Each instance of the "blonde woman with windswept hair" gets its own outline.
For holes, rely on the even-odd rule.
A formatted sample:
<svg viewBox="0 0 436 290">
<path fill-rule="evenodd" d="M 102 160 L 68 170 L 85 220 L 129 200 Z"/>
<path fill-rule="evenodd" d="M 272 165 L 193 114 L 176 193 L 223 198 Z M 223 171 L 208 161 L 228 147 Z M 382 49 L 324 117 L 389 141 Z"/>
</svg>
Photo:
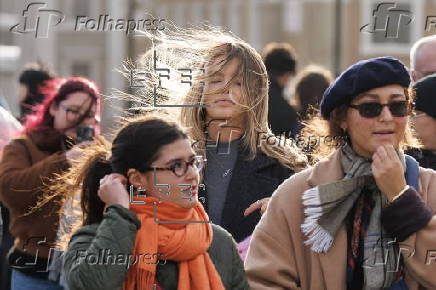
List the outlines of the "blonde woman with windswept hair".
<svg viewBox="0 0 436 290">
<path fill-rule="evenodd" d="M 222 226 L 231 233 L 238 243 L 252 233 L 262 214 L 255 209 L 265 210 L 268 199 L 276 188 L 288 177 L 306 166 L 306 160 L 292 141 L 283 136 L 279 139 L 271 131 L 268 125 L 268 79 L 266 69 L 259 54 L 247 43 L 233 35 L 214 28 L 186 30 L 167 26 L 164 32 L 159 31 L 154 34 L 144 33 L 152 41 L 154 46 L 140 59 L 140 71 L 147 76 L 144 80 L 145 84 L 139 91 L 141 98 L 135 98 L 142 103 L 153 100 L 157 103 L 176 104 L 182 105 L 176 109 L 184 126 L 188 128 L 188 132 L 195 142 L 194 148 L 198 153 L 206 156 L 207 162 L 200 198 L 204 200 L 208 215 L 211 221 Z M 185 76 L 192 72 L 191 78 Z"/>
</svg>

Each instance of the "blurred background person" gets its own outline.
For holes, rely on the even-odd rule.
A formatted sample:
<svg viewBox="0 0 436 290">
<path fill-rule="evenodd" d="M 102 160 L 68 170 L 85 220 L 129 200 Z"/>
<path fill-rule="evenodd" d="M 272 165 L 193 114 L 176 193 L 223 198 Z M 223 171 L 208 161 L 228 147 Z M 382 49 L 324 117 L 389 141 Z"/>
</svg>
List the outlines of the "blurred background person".
<svg viewBox="0 0 436 290">
<path fill-rule="evenodd" d="M 294 97 L 292 99 L 296 108 L 298 109 L 300 120 L 304 121 L 313 113 L 318 109 L 324 92 L 333 80 L 333 75 L 329 70 L 317 65 L 309 65 L 297 74 L 294 81 L 295 89 Z"/>
<path fill-rule="evenodd" d="M 9 232 L 8 226 L 9 224 L 9 214 L 7 208 L 0 202 L 0 289 L 4 289 L 8 290 L 10 287 L 10 268 L 6 260 L 7 253 L 13 242 L 13 239 Z M 0 163 L 1 161 L 4 146 L 6 146 L 12 138 L 16 137 L 22 130 L 22 126 L 12 114 L 7 110 L 4 107 L 0 106 Z"/>
<path fill-rule="evenodd" d="M 266 45 L 262 53 L 262 58 L 267 70 L 269 81 L 268 117 L 268 122 L 272 131 L 276 135 L 284 134 L 287 136 L 293 136 L 297 134 L 299 130 L 298 116 L 294 108 L 289 104 L 284 95 L 284 90 L 296 73 L 297 61 L 295 50 L 289 43 L 278 43 L 274 42 Z"/>
<path fill-rule="evenodd" d="M 413 81 L 416 82 L 420 79 L 431 74 L 436 73 L 436 35 L 432 35 L 430 36 L 424 37 L 415 42 L 412 47 L 410 53 L 410 70 L 411 76 Z"/>
<path fill-rule="evenodd" d="M 9 141 L 11 139 L 16 136 L 21 129 L 22 129 L 21 125 L 7 110 L 0 106 L 0 162 L 1 160 L 2 152 L 3 148 Z M 3 227 L 2 206 L 0 206 L 0 282 L 1 280 L 1 272 L 3 259 L 2 258 L 3 256 L 1 252 L 1 245 L 3 244 L 2 239 L 3 241 L 3 236 L 7 236 L 3 232 L 7 230 L 7 226 Z"/>
<path fill-rule="evenodd" d="M 33 64 L 28 64 L 20 74 L 19 79 L 19 83 L 18 98 L 20 110 L 20 116 L 19 118 L 23 124 L 27 115 L 33 113 L 33 108 L 43 102 L 45 96 L 41 91 L 41 87 L 43 87 L 47 81 L 53 79 L 54 77 L 53 73 L 48 70 L 43 64 L 39 63 Z"/>
<path fill-rule="evenodd" d="M 0 159 L 1 161 L 2 151 L 3 147 L 9 142 L 9 140 L 16 136 L 16 135 L 22 128 L 21 124 L 15 118 L 11 113 L 2 107 L 0 105 Z"/>
<path fill-rule="evenodd" d="M 36 112 L 28 117 L 22 135 L 14 139 L 4 147 L 3 156 L 0 166 L 0 200 L 9 211 L 10 218 L 9 229 L 15 243 L 8 254 L 8 261 L 12 269 L 12 289 L 62 289 L 56 282 L 49 281 L 46 269 L 49 262 L 49 251 L 55 240 L 59 221 L 58 211 L 60 206 L 59 201 L 54 200 L 37 209 L 33 209 L 44 195 L 44 187 L 48 179 L 68 168 L 80 153 L 79 143 L 92 138 L 94 130 L 98 135 L 99 130 L 97 121 L 100 117 L 100 94 L 96 84 L 86 78 L 72 77 L 61 82 L 57 89 L 47 93 L 45 101 L 37 108 Z M 5 251 L 9 245 L 3 244 L 2 247 Z M 2 283 L 8 282 L 2 279 Z"/>
<path fill-rule="evenodd" d="M 420 140 L 423 146 L 421 149 L 413 149 L 406 152 L 411 155 L 419 162 L 422 167 L 436 169 L 436 74 L 434 74 L 421 79 L 413 85 L 415 92 L 415 113 L 411 118 L 413 126 L 415 130 L 417 138 Z"/>
</svg>

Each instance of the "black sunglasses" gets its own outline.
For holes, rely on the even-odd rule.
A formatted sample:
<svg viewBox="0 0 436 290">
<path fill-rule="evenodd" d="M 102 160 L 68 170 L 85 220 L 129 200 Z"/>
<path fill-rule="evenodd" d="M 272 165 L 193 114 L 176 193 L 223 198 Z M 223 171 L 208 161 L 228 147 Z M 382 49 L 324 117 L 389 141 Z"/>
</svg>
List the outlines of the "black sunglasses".
<svg viewBox="0 0 436 290">
<path fill-rule="evenodd" d="M 368 102 L 357 105 L 348 104 L 347 106 L 358 110 L 361 116 L 367 118 L 371 118 L 378 117 L 382 111 L 384 106 L 388 107 L 392 115 L 396 117 L 403 117 L 409 115 L 411 108 L 411 103 L 408 101 L 397 101 L 386 104 L 382 104 L 377 102 Z"/>
<path fill-rule="evenodd" d="M 199 171 L 204 167 L 205 163 L 207 160 L 202 156 L 194 156 L 192 160 L 188 162 L 184 161 L 185 160 L 180 160 L 176 162 L 172 165 L 168 167 L 164 168 L 156 167 L 150 167 L 145 169 L 144 172 L 154 170 L 168 170 L 173 172 L 177 177 L 181 177 L 185 175 L 188 170 L 189 166 L 191 166 Z"/>
</svg>

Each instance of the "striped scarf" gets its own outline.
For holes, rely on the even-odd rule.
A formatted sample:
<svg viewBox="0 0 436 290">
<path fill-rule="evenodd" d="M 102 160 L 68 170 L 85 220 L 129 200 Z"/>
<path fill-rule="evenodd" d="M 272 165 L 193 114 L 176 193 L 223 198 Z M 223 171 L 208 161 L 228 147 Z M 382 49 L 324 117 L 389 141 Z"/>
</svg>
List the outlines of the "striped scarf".
<svg viewBox="0 0 436 290">
<path fill-rule="evenodd" d="M 305 217 L 302 227 L 302 231 L 308 238 L 305 242 L 314 252 L 321 253 L 327 252 L 333 244 L 336 233 L 344 222 L 350 213 L 353 217 L 353 226 L 352 237 L 349 243 L 351 254 L 348 260 L 349 267 L 353 267 L 358 260 L 365 261 L 363 265 L 364 279 L 363 289 L 377 289 L 390 287 L 397 278 L 398 254 L 398 245 L 384 230 L 380 221 L 381 209 L 387 205 L 387 199 L 384 194 L 380 192 L 372 175 L 371 168 L 371 161 L 356 154 L 347 143 L 341 149 L 341 161 L 345 176 L 342 180 L 328 184 L 320 185 L 303 192 L 303 202 Z M 398 152 L 399 156 L 405 167 L 405 158 L 403 152 Z M 360 249 L 359 243 L 363 243 L 363 253 Z M 367 217 L 363 224 L 362 217 Z"/>
</svg>

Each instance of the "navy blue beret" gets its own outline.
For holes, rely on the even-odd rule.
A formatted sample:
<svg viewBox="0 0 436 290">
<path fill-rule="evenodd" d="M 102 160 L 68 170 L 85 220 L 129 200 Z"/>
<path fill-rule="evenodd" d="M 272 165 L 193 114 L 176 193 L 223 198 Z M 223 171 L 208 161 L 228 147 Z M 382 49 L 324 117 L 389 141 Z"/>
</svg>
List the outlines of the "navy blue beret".
<svg viewBox="0 0 436 290">
<path fill-rule="evenodd" d="M 410 81 L 410 77 L 406 68 L 402 62 L 392 57 L 379 57 L 366 60 L 362 60 L 348 67 L 326 90 L 323 95 L 320 106 L 321 114 L 324 119 L 329 119 L 331 112 L 336 108 L 341 105 L 351 101 L 355 97 L 360 94 L 371 89 L 381 87 L 388 85 L 397 84 L 405 87 L 409 87 Z"/>
<path fill-rule="evenodd" d="M 413 85 L 413 87 L 415 90 L 415 109 L 424 112 L 431 117 L 436 118 L 436 73 L 426 77 L 420 80 Z"/>
</svg>

